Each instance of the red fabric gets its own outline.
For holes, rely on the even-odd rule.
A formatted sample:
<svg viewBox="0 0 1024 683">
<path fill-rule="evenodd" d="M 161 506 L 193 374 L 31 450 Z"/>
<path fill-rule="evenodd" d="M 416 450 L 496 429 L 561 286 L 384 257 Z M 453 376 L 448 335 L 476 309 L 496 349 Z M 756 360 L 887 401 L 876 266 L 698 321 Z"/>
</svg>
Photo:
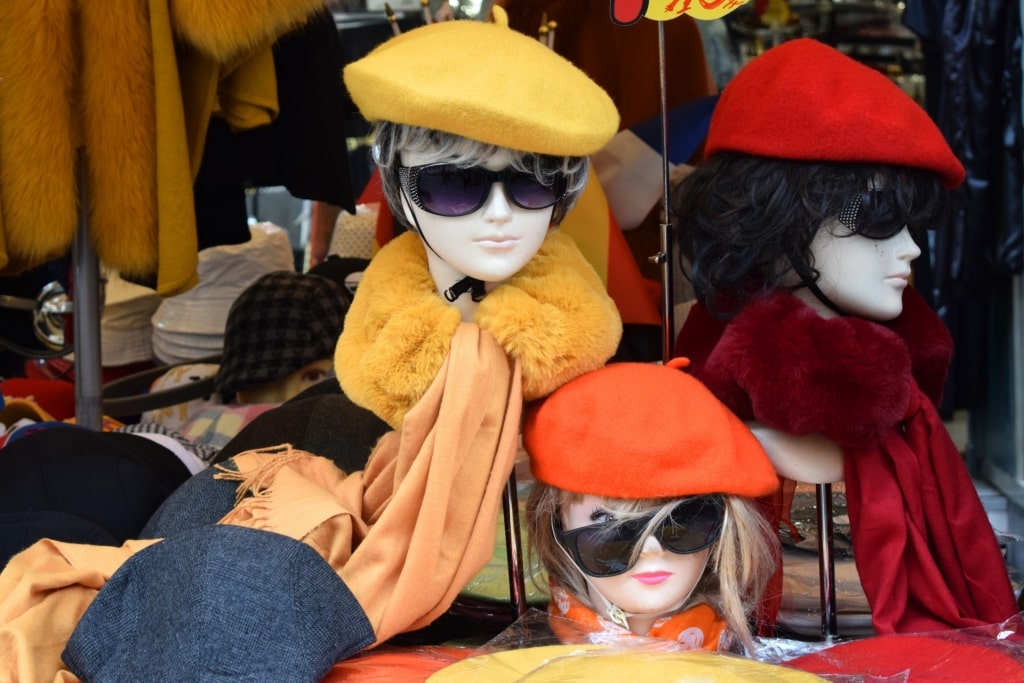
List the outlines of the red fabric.
<svg viewBox="0 0 1024 683">
<path fill-rule="evenodd" d="M 1000 648 L 994 640 L 973 639 L 970 643 L 945 638 L 911 635 L 889 635 L 866 638 L 841 644 L 785 662 L 785 665 L 823 676 L 840 674 L 870 676 L 885 679 L 891 677 L 910 683 L 965 681 L 984 681 L 988 683 L 999 683 L 1024 680 L 1024 667 L 1021 662 L 1021 652 L 1012 648 Z"/>
<path fill-rule="evenodd" d="M 75 389 L 73 383 L 65 380 L 53 379 L 10 378 L 0 381 L 0 391 L 5 396 L 9 397 L 30 398 L 57 420 L 64 420 L 75 416 Z"/>
<path fill-rule="evenodd" d="M 793 434 L 820 433 L 843 446 L 847 469 L 847 494 L 855 558 L 877 634 L 957 628 L 1004 620 L 1017 611 L 1004 561 L 962 458 L 935 411 L 953 348 L 949 332 L 916 291 L 907 289 L 901 318 L 884 325 L 848 316 L 824 320 L 792 295 L 780 291 L 750 303 L 726 325 L 695 305 L 677 340 L 676 353 L 692 358 L 691 371 L 744 420 L 757 419 L 769 426 Z"/>
<path fill-rule="evenodd" d="M 321 681 L 321 683 L 420 683 L 427 680 L 433 673 L 449 665 L 475 654 L 472 649 L 443 646 L 430 646 L 401 648 L 384 646 L 361 654 L 336 664 Z"/>
<path fill-rule="evenodd" d="M 846 494 L 854 555 L 861 582 L 872 609 L 872 622 L 878 634 L 920 632 L 972 626 L 1003 621 L 1016 611 L 1016 604 L 1001 552 L 970 476 L 933 405 L 919 390 L 912 400 L 902 425 L 892 428 L 879 446 L 845 450 Z M 857 553 L 856 548 L 871 548 L 870 553 Z"/>
<path fill-rule="evenodd" d="M 560 489 L 598 496 L 643 499 L 724 493 L 748 497 L 768 495 L 779 486 L 774 469 L 757 439 L 703 384 L 678 367 L 635 362 L 617 362 L 572 379 L 529 407 L 522 426 L 522 444 L 530 456 L 530 468 L 535 479 Z"/>
<path fill-rule="evenodd" d="M 607 290 L 609 295 L 615 302 L 624 324 L 641 324 L 661 326 L 661 282 L 644 277 L 609 206 L 607 224 L 608 245 L 607 260 Z"/>
</svg>

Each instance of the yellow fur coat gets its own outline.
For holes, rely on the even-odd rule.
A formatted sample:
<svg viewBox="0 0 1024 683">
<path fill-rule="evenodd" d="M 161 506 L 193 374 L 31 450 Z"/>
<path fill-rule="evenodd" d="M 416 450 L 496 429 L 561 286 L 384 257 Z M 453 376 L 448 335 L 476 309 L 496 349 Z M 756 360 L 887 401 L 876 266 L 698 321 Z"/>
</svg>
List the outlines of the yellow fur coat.
<svg viewBox="0 0 1024 683">
<path fill-rule="evenodd" d="M 379 251 L 366 270 L 348 314 L 335 352 L 335 369 L 344 392 L 353 400 L 395 428 L 430 385 L 447 355 L 451 340 L 461 320 L 458 310 L 438 296 L 421 239 L 409 231 L 388 243 Z M 599 277 L 568 236 L 552 230 L 533 259 L 511 279 L 488 293 L 479 304 L 474 322 L 492 334 L 510 356 L 521 361 L 523 398 L 528 401 L 544 396 L 568 380 L 603 365 L 614 354 L 622 334 L 621 318 Z"/>
<path fill-rule="evenodd" d="M 0 200 L 0 275 L 16 274 L 67 254 L 79 221 L 79 200 L 86 201 L 89 233 L 102 262 L 127 276 L 156 277 L 158 293 L 168 296 L 190 288 L 196 282 L 197 244 L 192 185 L 201 157 L 208 120 L 215 111 L 238 129 L 269 123 L 276 114 L 277 103 L 271 44 L 325 4 L 325 0 L 103 0 L 99 2 L 80 0 L 3 0 L 0 4 Z"/>
</svg>

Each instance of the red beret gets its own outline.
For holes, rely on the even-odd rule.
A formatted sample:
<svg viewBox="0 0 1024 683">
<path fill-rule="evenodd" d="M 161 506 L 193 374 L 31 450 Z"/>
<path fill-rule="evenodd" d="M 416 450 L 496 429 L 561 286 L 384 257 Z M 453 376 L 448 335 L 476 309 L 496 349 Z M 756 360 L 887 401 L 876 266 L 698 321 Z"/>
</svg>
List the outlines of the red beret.
<svg viewBox="0 0 1024 683">
<path fill-rule="evenodd" d="M 777 486 L 777 476 L 761 445 L 747 427 L 698 380 L 676 367 L 639 363 L 614 363 L 571 380 L 528 409 L 522 436 L 535 479 L 564 490 L 605 497 L 640 499 L 722 493 L 753 497 L 771 493 Z"/>
<path fill-rule="evenodd" d="M 879 163 L 918 167 L 937 173 L 946 189 L 958 186 L 965 177 L 964 168 L 927 112 L 887 76 L 814 39 L 803 38 L 786 42 L 751 60 L 723 90 L 710 125 L 705 151 L 707 158 L 726 150 L 758 156 L 809 161 Z"/>
</svg>

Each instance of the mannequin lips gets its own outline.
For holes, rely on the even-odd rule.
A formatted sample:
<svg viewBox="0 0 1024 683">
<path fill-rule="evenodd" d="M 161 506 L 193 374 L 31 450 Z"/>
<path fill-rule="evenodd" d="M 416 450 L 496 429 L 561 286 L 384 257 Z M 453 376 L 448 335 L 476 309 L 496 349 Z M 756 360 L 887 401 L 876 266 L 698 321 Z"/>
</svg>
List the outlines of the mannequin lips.
<svg viewBox="0 0 1024 683">
<path fill-rule="evenodd" d="M 898 284 L 902 286 L 905 286 L 909 284 L 910 273 L 908 272 L 887 276 L 886 280 L 895 284 Z"/>
<path fill-rule="evenodd" d="M 646 572 L 634 574 L 631 577 L 646 585 L 656 585 L 664 582 L 672 576 L 672 572 L 662 571 L 656 571 L 652 572 Z"/>
<path fill-rule="evenodd" d="M 515 247 L 519 243 L 519 238 L 510 236 L 489 236 L 474 240 L 474 243 L 481 247 L 489 249 L 510 249 Z"/>
</svg>

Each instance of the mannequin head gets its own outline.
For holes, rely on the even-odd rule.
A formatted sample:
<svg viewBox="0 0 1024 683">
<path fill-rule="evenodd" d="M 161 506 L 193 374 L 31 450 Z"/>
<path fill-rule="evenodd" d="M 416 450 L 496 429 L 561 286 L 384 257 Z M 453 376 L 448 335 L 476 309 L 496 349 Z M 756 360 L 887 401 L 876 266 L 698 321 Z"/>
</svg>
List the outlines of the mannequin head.
<svg viewBox="0 0 1024 683">
<path fill-rule="evenodd" d="M 890 300 L 906 286 L 899 281 L 920 252 L 907 239 L 943 225 L 947 191 L 963 182 L 964 169 L 925 110 L 887 77 L 828 46 L 810 39 L 798 39 L 778 45 L 748 63 L 723 91 L 712 119 L 705 148 L 706 160 L 673 190 L 671 202 L 685 272 L 690 270 L 697 298 L 713 313 L 724 317 L 739 310 L 751 298 L 782 287 L 793 291 L 824 315 L 855 315 L 881 321 L 898 317 L 903 306 Z"/>
<path fill-rule="evenodd" d="M 534 39 L 510 29 L 503 8 L 493 8 L 493 22 L 458 20 L 423 26 L 393 38 L 344 69 L 345 84 L 364 117 L 375 124 L 374 157 L 392 215 L 423 239 L 431 272 L 440 293 L 461 299 L 468 283 L 474 299 L 512 276 L 535 254 L 551 226 L 558 224 L 586 185 L 589 155 L 601 148 L 618 130 L 618 114 L 609 96 L 577 67 Z M 422 167 L 435 163 L 449 164 L 444 169 Z M 482 171 L 503 172 L 499 177 Z"/>
<path fill-rule="evenodd" d="M 440 131 L 380 121 L 375 128 L 374 161 L 380 170 L 384 193 L 391 210 L 405 228 L 414 230 L 424 241 L 433 274 L 448 266 L 455 281 L 467 275 L 487 283 L 500 283 L 519 271 L 539 248 L 549 229 L 559 223 L 575 202 L 587 180 L 588 162 L 586 157 L 565 157 L 519 152 Z M 513 173 L 499 185 L 478 173 L 483 170 Z M 422 168 L 434 164 L 447 164 L 448 168 Z M 440 172 L 447 175 L 442 185 Z"/>
<path fill-rule="evenodd" d="M 328 268 L 326 262 L 309 273 L 278 271 L 266 274 L 250 284 L 231 305 L 226 322 L 222 358 L 215 380 L 215 390 L 225 403 L 254 403 L 283 402 L 324 378 L 333 368 L 333 350 L 342 331 L 351 298 L 345 287 L 329 277 L 315 274 Z"/>
<path fill-rule="evenodd" d="M 763 292 L 782 288 L 791 290 L 828 317 L 836 314 L 811 291 L 814 285 L 844 313 L 882 321 L 897 317 L 901 311 L 901 295 L 892 300 L 891 293 L 901 294 L 906 281 L 885 283 L 885 278 L 910 274 L 910 263 L 921 254 L 914 237 L 941 225 L 946 209 L 946 195 L 936 174 L 922 169 L 891 166 L 809 162 L 721 153 L 706 161 L 674 189 L 672 196 L 673 220 L 678 227 L 681 257 L 685 257 L 697 297 L 714 313 L 726 315 L 740 309 L 747 300 Z"/>
<path fill-rule="evenodd" d="M 652 624 L 705 602 L 728 621 L 731 630 L 745 645 L 751 643 L 747 617 L 773 568 L 773 536 L 751 498 L 772 492 L 778 483 L 774 470 L 756 439 L 701 383 L 674 366 L 616 363 L 574 379 L 531 408 L 522 433 L 535 479 L 526 512 L 531 549 L 548 573 L 552 586 L 561 588 L 601 616 L 640 635 L 647 635 Z"/>
<path fill-rule="evenodd" d="M 586 495 L 536 482 L 528 499 L 527 512 L 531 550 L 544 567 L 552 584 L 563 588 L 608 621 L 615 621 L 615 607 L 624 611 L 627 628 L 639 635 L 647 635 L 653 623 L 705 601 L 729 620 L 732 630 L 741 642 L 749 643 L 748 615 L 773 566 L 769 529 L 752 500 L 732 495 L 645 499 L 628 499 Z M 700 547 L 692 552 L 676 552 L 659 541 L 659 533 L 672 533 L 674 525 L 702 531 L 688 535 L 698 539 L 680 548 Z M 599 558 L 615 558 L 613 564 L 623 572 L 609 576 L 596 576 L 586 565 L 596 566 Z M 577 533 L 575 539 L 605 536 L 616 539 L 596 546 L 587 541 L 574 542 L 563 535 L 589 526 L 594 530 Z"/>
<path fill-rule="evenodd" d="M 901 314 L 903 291 L 909 284 L 912 273 L 911 263 L 922 253 L 908 227 L 904 227 L 894 235 L 881 238 L 866 237 L 837 219 L 826 223 L 819 229 L 811 243 L 810 252 L 818 276 L 815 282 L 817 294 L 797 278 L 792 284 L 795 294 L 825 317 L 833 317 L 840 314 L 853 315 L 880 322 L 894 319 Z"/>
</svg>

